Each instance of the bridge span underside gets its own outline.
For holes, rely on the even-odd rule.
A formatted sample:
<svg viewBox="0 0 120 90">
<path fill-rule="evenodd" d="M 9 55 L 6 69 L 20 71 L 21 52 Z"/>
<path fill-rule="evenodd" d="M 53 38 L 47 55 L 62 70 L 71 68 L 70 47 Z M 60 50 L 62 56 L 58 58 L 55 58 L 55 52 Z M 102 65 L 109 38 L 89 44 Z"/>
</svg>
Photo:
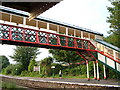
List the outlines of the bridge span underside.
<svg viewBox="0 0 120 90">
<path fill-rule="evenodd" d="M 82 50 L 78 49 L 80 50 L 73 48 L 69 48 L 57 46 L 48 45 L 46 44 L 47 45 L 43 44 L 38 44 L 26 42 L 10 41 L 6 40 L 0 40 L 0 42 L 2 45 L 5 44 L 12 45 L 21 46 L 25 46 L 36 47 L 41 48 L 54 49 L 64 50 L 77 51 L 82 51 L 80 52 L 85 51 L 87 50 L 84 50 L 80 49 Z"/>
</svg>

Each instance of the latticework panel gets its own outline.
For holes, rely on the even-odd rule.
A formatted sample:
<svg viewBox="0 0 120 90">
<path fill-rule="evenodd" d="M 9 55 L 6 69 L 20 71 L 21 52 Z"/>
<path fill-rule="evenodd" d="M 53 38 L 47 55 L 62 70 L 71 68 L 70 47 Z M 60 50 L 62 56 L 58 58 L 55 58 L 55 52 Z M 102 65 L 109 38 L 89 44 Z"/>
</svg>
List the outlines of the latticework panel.
<svg viewBox="0 0 120 90">
<path fill-rule="evenodd" d="M 8 26 L 0 25 L 0 39 L 9 39 L 9 33 L 10 27 Z"/>
<path fill-rule="evenodd" d="M 50 33 L 48 39 L 49 37 L 49 44 L 56 45 L 57 45 L 57 35 L 51 34 Z"/>
<path fill-rule="evenodd" d="M 0 39 L 8 39 L 12 41 L 12 40 L 14 41 L 18 41 L 18 40 L 26 43 L 30 43 L 31 42 L 35 44 L 53 45 L 59 47 L 59 46 L 62 47 L 62 46 L 75 48 L 76 50 L 76 48 L 89 49 L 95 49 L 95 48 L 90 42 L 90 41 L 83 39 L 76 38 L 68 36 L 57 34 L 43 31 L 35 30 L 32 29 L 19 27 L 10 25 L 2 24 L 0 24 Z"/>
</svg>

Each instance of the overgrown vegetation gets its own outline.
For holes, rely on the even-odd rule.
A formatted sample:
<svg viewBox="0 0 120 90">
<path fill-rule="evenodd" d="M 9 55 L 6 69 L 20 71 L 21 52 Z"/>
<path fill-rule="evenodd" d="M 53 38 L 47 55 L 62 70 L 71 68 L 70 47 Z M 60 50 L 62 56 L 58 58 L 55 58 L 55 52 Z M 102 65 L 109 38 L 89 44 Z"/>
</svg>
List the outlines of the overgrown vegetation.
<svg viewBox="0 0 120 90">
<path fill-rule="evenodd" d="M 15 51 L 13 55 L 14 56 L 10 56 L 13 60 L 21 64 L 24 70 L 28 70 L 28 66 L 30 62 L 30 61 L 32 58 L 36 58 L 36 56 L 40 53 L 38 49 L 39 48 L 33 47 L 26 47 L 22 46 L 18 46 L 13 50 Z"/>
<path fill-rule="evenodd" d="M 10 63 L 9 64 L 9 60 L 6 56 L 2 55 L 1 57 L 0 55 L 0 73 L 2 69 L 7 67 Z"/>
</svg>

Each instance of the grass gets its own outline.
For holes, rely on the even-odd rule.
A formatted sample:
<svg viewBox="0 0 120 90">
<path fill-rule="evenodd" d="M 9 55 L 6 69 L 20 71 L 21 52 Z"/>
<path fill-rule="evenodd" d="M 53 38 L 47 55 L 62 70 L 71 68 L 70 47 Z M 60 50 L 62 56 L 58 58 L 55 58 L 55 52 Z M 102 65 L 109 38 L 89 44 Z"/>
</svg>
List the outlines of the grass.
<svg viewBox="0 0 120 90">
<path fill-rule="evenodd" d="M 2 81 L 0 83 L 0 88 L 2 88 L 4 90 L 26 90 L 26 89 L 19 86 L 14 83 Z"/>
<path fill-rule="evenodd" d="M 80 79 L 81 78 L 86 78 L 86 75 L 80 75 L 76 76 L 66 75 L 68 76 L 63 76 L 63 78 L 70 78 L 68 79 L 73 78 L 79 79 L 78 78 Z"/>
<path fill-rule="evenodd" d="M 25 75 L 19 75 L 22 77 L 34 77 L 47 78 L 53 78 L 52 74 L 51 76 L 45 76 L 47 75 L 42 76 L 41 74 L 37 74 L 31 75 L 33 74 L 29 75 L 27 74 Z M 63 75 L 62 78 L 67 78 L 65 79 L 69 78 L 67 79 L 77 78 L 75 79 L 85 78 L 88 76 L 84 75 L 79 75 L 75 76 L 69 75 Z M 59 75 L 58 74 L 53 77 L 55 78 L 59 78 Z M 91 78 L 93 78 L 92 76 Z"/>
</svg>

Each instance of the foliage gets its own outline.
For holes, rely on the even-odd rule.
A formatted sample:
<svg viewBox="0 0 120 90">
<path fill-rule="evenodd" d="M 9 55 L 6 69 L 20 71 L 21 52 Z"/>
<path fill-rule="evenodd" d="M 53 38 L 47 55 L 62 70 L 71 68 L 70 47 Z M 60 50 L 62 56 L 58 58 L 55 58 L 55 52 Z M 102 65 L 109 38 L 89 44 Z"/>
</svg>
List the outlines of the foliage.
<svg viewBox="0 0 120 90">
<path fill-rule="evenodd" d="M 53 58 L 52 57 L 48 57 L 46 58 L 42 60 L 41 60 L 40 64 L 41 68 L 41 73 L 43 73 L 45 75 L 49 76 L 51 73 L 51 65 L 53 62 Z"/>
<path fill-rule="evenodd" d="M 77 66 L 73 68 L 66 67 L 66 69 L 62 69 L 62 70 L 63 75 L 67 76 L 65 75 L 71 76 L 75 76 L 80 75 L 81 70 L 80 72 L 80 66 Z"/>
<path fill-rule="evenodd" d="M 25 71 L 22 71 L 20 76 L 24 76 L 29 75 L 29 72 L 27 70 L 23 70 Z"/>
<path fill-rule="evenodd" d="M 0 73 L 2 69 L 7 67 L 10 63 L 9 64 L 9 60 L 6 56 L 2 55 L 4 56 L 0 56 Z"/>
<path fill-rule="evenodd" d="M 28 71 L 33 72 L 34 66 L 37 66 L 37 64 L 35 60 L 35 57 L 33 57 L 30 61 L 30 63 L 28 67 Z"/>
<path fill-rule="evenodd" d="M 79 55 L 77 55 L 75 51 L 71 51 L 59 50 L 55 49 L 57 50 L 50 49 L 49 52 L 50 53 L 51 53 L 57 62 L 71 63 L 74 63 L 78 61 L 79 63 L 81 59 L 82 60 Z"/>
<path fill-rule="evenodd" d="M 22 65 L 20 64 L 11 64 L 5 68 L 2 73 L 6 74 L 7 75 L 11 74 L 12 75 L 20 75 L 23 69 L 22 70 Z"/>
<path fill-rule="evenodd" d="M 52 69 L 51 73 L 54 74 L 52 73 L 56 74 L 59 74 L 59 71 L 63 69 L 62 68 L 61 64 L 53 63 L 52 62 L 51 66 L 55 66 L 54 73 Z"/>
<path fill-rule="evenodd" d="M 24 76 L 31 77 L 41 77 L 41 76 L 38 71 L 34 72 L 30 72 L 26 70 L 24 71 L 22 71 L 20 76 Z"/>
<path fill-rule="evenodd" d="M 14 52 L 13 56 L 9 56 L 13 59 L 15 59 L 13 60 L 20 63 L 24 66 L 22 66 L 24 70 L 28 70 L 28 66 L 30 62 L 30 61 L 33 57 L 37 58 L 35 57 L 40 53 L 38 49 L 39 48 L 33 47 L 27 47 L 21 46 L 17 46 L 15 50 L 14 48 Z"/>
<path fill-rule="evenodd" d="M 107 22 L 111 23 L 110 24 L 110 28 L 113 28 L 115 30 L 119 30 L 120 28 L 120 3 L 118 2 L 112 2 L 110 3 L 114 6 L 112 7 L 107 7 L 108 10 L 110 14 L 110 16 L 106 18 L 108 18 Z"/>
<path fill-rule="evenodd" d="M 12 75 L 20 75 L 23 70 L 22 66 L 24 66 L 20 64 L 16 64 L 12 66 L 14 66 L 14 67 L 12 71 Z"/>
<path fill-rule="evenodd" d="M 120 48 L 120 46 L 119 37 L 120 39 L 119 35 L 120 36 L 118 31 L 115 31 L 115 32 L 104 38 L 104 42 L 105 41 L 112 44 L 113 45 L 114 45 Z"/>
<path fill-rule="evenodd" d="M 105 37 L 105 41 L 106 41 L 120 48 L 120 41 L 119 43 L 120 35 L 120 3 L 118 2 L 112 2 L 110 3 L 114 6 L 113 7 L 109 7 L 107 8 L 110 14 L 109 18 L 108 16 L 107 19 L 108 17 L 107 22 L 110 23 L 110 28 L 111 28 L 113 29 L 109 31 L 109 35 L 110 34 L 106 39 Z"/>
<path fill-rule="evenodd" d="M 6 67 L 3 73 L 7 75 L 12 73 L 12 71 L 14 67 L 11 63 L 10 65 Z"/>
</svg>

